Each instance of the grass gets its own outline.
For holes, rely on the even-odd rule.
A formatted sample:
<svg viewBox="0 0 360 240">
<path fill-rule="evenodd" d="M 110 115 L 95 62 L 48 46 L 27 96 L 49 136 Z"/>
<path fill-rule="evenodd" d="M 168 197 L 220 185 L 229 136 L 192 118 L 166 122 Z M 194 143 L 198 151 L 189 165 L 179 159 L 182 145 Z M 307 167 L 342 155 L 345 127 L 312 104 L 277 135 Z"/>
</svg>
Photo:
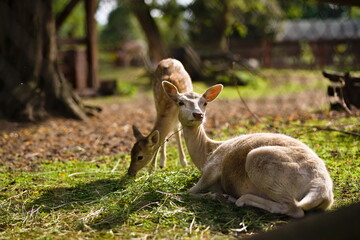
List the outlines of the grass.
<svg viewBox="0 0 360 240">
<path fill-rule="evenodd" d="M 152 172 L 142 171 L 135 179 L 125 175 L 130 156 L 124 155 L 95 159 L 91 162 L 85 162 L 70 158 L 67 162 L 48 161 L 36 172 L 5 172 L 6 166 L 1 168 L 0 199 L 0 239 L 120 239 L 140 238 L 161 239 L 231 239 L 263 230 L 268 230 L 292 220 L 284 216 L 273 214 L 250 207 L 238 208 L 233 205 L 209 200 L 192 198 L 187 191 L 199 179 L 199 172 L 195 167 L 181 168 L 177 160 L 176 150 L 171 144 L 168 150 L 168 167 Z M 216 139 L 223 139 L 244 133 L 264 131 L 280 131 L 298 138 L 307 144 L 324 159 L 334 181 L 335 209 L 360 201 L 360 138 L 334 131 L 319 131 L 318 126 L 326 126 L 330 123 L 335 128 L 345 128 L 349 131 L 359 131 L 358 118 L 340 118 L 331 120 L 310 120 L 303 122 L 293 122 L 280 119 L 268 119 L 264 124 L 251 124 L 247 121 L 240 122 L 238 126 L 232 126 L 225 131 L 221 130 L 214 133 Z"/>
</svg>

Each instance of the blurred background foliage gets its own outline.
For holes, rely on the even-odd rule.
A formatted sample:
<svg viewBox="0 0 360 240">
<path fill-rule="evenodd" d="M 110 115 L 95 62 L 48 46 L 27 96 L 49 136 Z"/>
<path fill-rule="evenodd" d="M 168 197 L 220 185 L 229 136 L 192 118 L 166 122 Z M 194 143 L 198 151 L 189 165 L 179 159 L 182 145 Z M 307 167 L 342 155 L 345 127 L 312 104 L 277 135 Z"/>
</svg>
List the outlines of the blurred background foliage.
<svg viewBox="0 0 360 240">
<path fill-rule="evenodd" d="M 149 7 L 151 15 L 155 20 L 168 47 L 186 44 L 192 44 L 200 46 L 213 45 L 223 48 L 227 37 L 234 36 L 247 39 L 256 39 L 273 38 L 279 28 L 279 23 L 284 20 L 295 19 L 332 19 L 336 18 L 349 19 L 360 18 L 360 8 L 341 5 L 329 4 L 312 1 L 295 0 L 291 1 L 277 0 L 257 0 L 253 1 L 239 0 L 145 0 L 145 4 Z M 100 43 L 102 47 L 116 47 L 123 41 L 129 39 L 144 39 L 141 28 L 131 10 L 129 6 L 129 0 L 99 0 L 99 8 L 110 10 L 107 21 L 99 24 Z M 80 1 L 59 32 L 59 37 L 78 37 L 84 35 L 84 20 L 83 3 Z M 69 1 L 54 1 L 55 12 L 60 11 Z"/>
<path fill-rule="evenodd" d="M 119 1 L 118 5 L 115 9 L 111 11 L 108 17 L 108 23 L 100 28 L 100 42 L 102 47 L 114 47 L 118 45 L 123 41 L 129 39 L 134 39 L 143 38 L 140 27 L 135 18 L 131 13 L 127 5 Z"/>
<path fill-rule="evenodd" d="M 85 20 L 84 4 L 81 0 L 74 8 L 71 14 L 66 20 L 60 29 L 58 29 L 58 33 L 57 33 L 59 38 L 77 38 L 81 37 L 85 35 Z M 55 13 L 56 14 L 60 12 L 70 1 L 62 1 L 54 0 L 53 2 L 53 6 Z"/>
</svg>

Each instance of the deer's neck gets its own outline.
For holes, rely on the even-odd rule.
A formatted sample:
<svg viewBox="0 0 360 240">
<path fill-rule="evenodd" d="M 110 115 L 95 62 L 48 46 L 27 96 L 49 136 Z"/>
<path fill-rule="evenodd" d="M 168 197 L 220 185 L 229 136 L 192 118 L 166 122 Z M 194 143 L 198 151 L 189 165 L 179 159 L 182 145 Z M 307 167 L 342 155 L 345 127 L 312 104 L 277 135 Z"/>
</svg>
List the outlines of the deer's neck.
<svg viewBox="0 0 360 240">
<path fill-rule="evenodd" d="M 168 135 L 170 134 L 168 133 L 175 131 L 175 130 L 177 126 L 175 125 L 179 125 L 177 121 L 177 115 L 173 115 L 171 112 L 170 114 L 164 115 L 158 115 L 155 122 L 152 132 L 156 130 L 158 130 L 160 134 L 160 143 L 163 143 Z"/>
<path fill-rule="evenodd" d="M 212 153 L 222 142 L 218 141 L 214 141 L 207 136 L 205 131 L 203 125 L 196 127 L 185 127 L 183 128 L 186 145 L 191 158 L 196 167 L 201 170 L 207 162 L 208 158 Z"/>
</svg>

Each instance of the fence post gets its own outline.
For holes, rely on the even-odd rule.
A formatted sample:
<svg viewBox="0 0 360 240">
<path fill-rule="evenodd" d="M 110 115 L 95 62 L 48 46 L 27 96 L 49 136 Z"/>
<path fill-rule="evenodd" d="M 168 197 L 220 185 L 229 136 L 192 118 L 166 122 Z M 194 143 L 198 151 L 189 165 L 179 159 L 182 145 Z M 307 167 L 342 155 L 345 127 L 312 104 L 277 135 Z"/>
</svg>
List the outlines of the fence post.
<svg viewBox="0 0 360 240">
<path fill-rule="evenodd" d="M 96 1 L 94 0 L 85 0 L 86 23 L 87 35 L 86 39 L 87 45 L 88 72 L 88 87 L 97 90 L 99 86 L 98 73 L 97 50 L 96 24 L 94 17 L 96 9 Z"/>
<path fill-rule="evenodd" d="M 272 49 L 272 45 L 270 40 L 266 39 L 262 42 L 262 50 L 263 60 L 264 66 L 268 68 L 272 67 L 272 63 L 271 61 L 272 57 L 271 55 Z"/>
</svg>

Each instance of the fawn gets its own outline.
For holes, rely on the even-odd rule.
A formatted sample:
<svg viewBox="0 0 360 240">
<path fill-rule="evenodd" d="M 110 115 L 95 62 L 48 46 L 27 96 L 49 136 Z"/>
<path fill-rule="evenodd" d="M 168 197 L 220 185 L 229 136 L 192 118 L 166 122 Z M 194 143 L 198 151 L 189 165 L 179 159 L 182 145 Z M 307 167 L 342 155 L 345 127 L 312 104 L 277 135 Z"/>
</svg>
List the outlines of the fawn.
<svg viewBox="0 0 360 240">
<path fill-rule="evenodd" d="M 148 163 L 152 160 L 151 169 L 156 167 L 156 160 L 159 147 L 161 150 L 160 163 L 160 167 L 164 167 L 166 160 L 166 137 L 173 132 L 176 138 L 180 162 L 183 167 L 187 166 L 186 160 L 181 140 L 180 124 L 177 118 L 178 113 L 178 109 L 172 100 L 167 97 L 162 87 L 162 81 L 166 80 L 175 85 L 180 92 L 192 92 L 192 84 L 191 79 L 180 61 L 169 58 L 161 61 L 159 63 L 152 79 L 152 86 L 156 109 L 156 120 L 153 128 L 149 135 L 145 136 L 133 125 L 133 133 L 136 139 L 136 142 L 131 151 L 131 162 L 128 171 L 128 175 L 134 175 Z"/>
<path fill-rule="evenodd" d="M 214 141 L 207 137 L 203 125 L 205 118 L 205 110 L 207 103 L 213 101 L 220 93 L 223 87 L 219 84 L 211 87 L 202 95 L 193 92 L 185 93 L 179 93 L 176 86 L 164 80 L 163 87 L 168 96 L 176 103 L 179 110 L 179 120 L 183 127 L 184 136 L 188 151 L 193 162 L 202 174 L 197 184 L 190 189 L 190 193 L 197 196 L 218 197 L 225 197 L 239 207 L 246 205 L 256 207 L 274 213 L 284 214 L 296 218 L 304 216 L 304 211 L 315 209 L 325 210 L 331 206 L 333 202 L 332 181 L 323 161 L 307 146 L 301 142 L 286 135 L 271 133 L 259 133 L 243 135 L 224 141 Z M 216 192 L 214 193 L 200 194 L 203 192 Z"/>
</svg>

